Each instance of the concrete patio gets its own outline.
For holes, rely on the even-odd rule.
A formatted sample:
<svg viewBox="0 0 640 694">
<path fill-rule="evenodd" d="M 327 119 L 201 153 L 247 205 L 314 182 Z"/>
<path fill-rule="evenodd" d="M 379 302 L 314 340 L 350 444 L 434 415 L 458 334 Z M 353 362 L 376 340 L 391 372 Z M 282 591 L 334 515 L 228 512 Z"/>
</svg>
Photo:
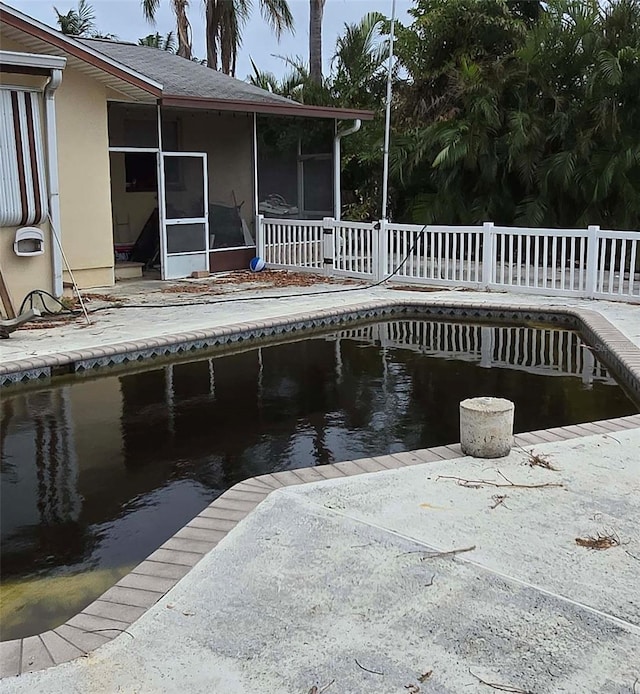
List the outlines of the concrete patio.
<svg viewBox="0 0 640 694">
<path fill-rule="evenodd" d="M 595 692 L 636 694 L 640 687 L 640 596 L 639 475 L 640 415 L 517 436 L 517 446 L 530 446 L 555 470 L 533 465 L 531 454 L 517 447 L 508 458 L 491 461 L 462 458 L 458 445 L 262 476 L 228 491 L 86 610 L 53 632 L 2 644 L 2 692 L 228 692 L 452 692 Z M 258 336 L 271 326 L 310 317 L 396 305 L 530 311 L 532 316 L 570 311 L 598 336 L 597 351 L 610 350 L 630 374 L 628 384 L 640 381 L 640 309 L 632 304 L 456 290 L 428 291 L 399 286 L 373 287 L 300 275 L 272 273 L 260 277 L 230 276 L 175 283 L 127 282 L 89 294 L 90 324 L 80 316 L 17 332 L 0 343 L 1 365 L 25 368 L 68 363 L 160 345 L 185 343 L 245 329 Z M 607 549 L 590 549 L 602 539 Z"/>
<path fill-rule="evenodd" d="M 86 305 L 89 311 L 118 303 L 132 307 L 107 309 L 91 314 L 89 324 L 80 316 L 69 321 L 49 321 L 51 327 L 16 331 L 9 340 L 0 341 L 0 352 L 3 361 L 12 361 L 77 350 L 95 348 L 127 341 L 154 338 L 207 328 L 214 328 L 244 321 L 266 321 L 338 307 L 347 308 L 374 301 L 405 302 L 423 304 L 446 304 L 519 307 L 524 305 L 548 310 L 573 308 L 597 311 L 634 344 L 640 347 L 640 307 L 633 304 L 505 293 L 446 289 L 432 291 L 389 285 L 371 288 L 353 281 L 347 283 L 316 276 L 273 271 L 264 283 L 256 275 L 247 282 L 247 273 L 172 283 L 151 280 L 122 282 L 113 287 L 87 292 L 90 298 Z M 286 278 L 278 286 L 274 286 L 273 278 Z"/>
<path fill-rule="evenodd" d="M 112 641 L 84 657 L 51 669 L 2 680 L 0 690 L 7 693 L 214 692 L 226 693 L 335 691 L 344 694 L 408 692 L 485 692 L 497 689 L 520 693 L 634 693 L 640 680 L 640 523 L 638 454 L 640 431 L 634 417 L 627 430 L 535 446 L 535 451 L 552 469 L 533 465 L 531 455 L 518 447 L 506 458 L 491 461 L 460 457 L 386 471 L 384 459 L 367 463 L 378 472 L 275 490 L 145 614 Z M 589 549 L 597 538 L 608 538 L 606 549 Z"/>
</svg>

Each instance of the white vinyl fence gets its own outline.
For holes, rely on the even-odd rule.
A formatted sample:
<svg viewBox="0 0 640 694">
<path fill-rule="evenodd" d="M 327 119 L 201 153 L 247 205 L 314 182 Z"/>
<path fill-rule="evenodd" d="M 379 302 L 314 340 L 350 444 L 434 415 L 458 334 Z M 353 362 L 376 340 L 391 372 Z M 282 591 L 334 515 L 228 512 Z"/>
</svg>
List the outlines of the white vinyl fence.
<svg viewBox="0 0 640 694">
<path fill-rule="evenodd" d="M 385 222 L 370 223 L 339 221 L 329 218 L 319 221 L 268 219 L 258 216 L 258 253 L 271 267 L 312 271 L 378 281 L 388 279 L 395 281 L 440 286 L 464 286 L 526 293 L 640 302 L 640 231 L 605 231 L 594 225 L 584 230 L 499 227 L 489 223 L 475 227 L 427 226 L 396 224 Z"/>
</svg>

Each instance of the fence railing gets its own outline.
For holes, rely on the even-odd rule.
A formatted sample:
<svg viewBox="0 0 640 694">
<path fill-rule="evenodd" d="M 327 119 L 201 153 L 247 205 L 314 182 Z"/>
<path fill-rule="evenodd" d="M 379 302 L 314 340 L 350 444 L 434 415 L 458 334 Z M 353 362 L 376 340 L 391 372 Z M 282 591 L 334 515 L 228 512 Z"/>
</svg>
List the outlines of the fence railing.
<svg viewBox="0 0 640 694">
<path fill-rule="evenodd" d="M 305 269 L 319 271 L 324 269 L 323 230 L 323 221 L 283 220 L 275 220 L 259 218 L 261 221 L 258 233 L 259 237 L 258 243 L 263 246 L 258 254 L 265 259 L 269 265 L 290 269 Z"/>
<path fill-rule="evenodd" d="M 351 223 L 349 225 L 341 224 L 335 224 L 333 228 L 333 268 L 335 274 L 356 277 L 372 278 L 376 273 L 376 265 L 377 253 L 373 246 L 378 239 L 373 224 Z"/>
<path fill-rule="evenodd" d="M 640 231 L 606 231 L 594 226 L 584 229 L 544 229 L 495 226 L 491 223 L 467 227 L 403 225 L 385 222 L 369 223 L 338 221 L 328 218 L 321 221 L 270 219 L 258 218 L 258 253 L 271 266 L 291 269 L 306 270 L 373 280 L 389 278 L 395 281 L 441 286 L 465 286 L 514 292 L 640 302 Z"/>
</svg>

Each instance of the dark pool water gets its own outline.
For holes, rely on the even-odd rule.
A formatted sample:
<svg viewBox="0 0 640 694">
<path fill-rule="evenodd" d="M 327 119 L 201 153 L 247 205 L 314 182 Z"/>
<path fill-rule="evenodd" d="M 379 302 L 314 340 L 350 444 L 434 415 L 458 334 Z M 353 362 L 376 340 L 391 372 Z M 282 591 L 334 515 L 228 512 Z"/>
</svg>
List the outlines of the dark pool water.
<svg viewBox="0 0 640 694">
<path fill-rule="evenodd" d="M 248 477 L 264 473 L 445 444 L 459 440 L 458 405 L 463 398 L 481 395 L 503 396 L 516 402 L 515 431 L 525 431 L 632 414 L 638 409 L 575 333 L 560 330 L 439 323 L 409 319 L 358 326 L 288 344 L 273 345 L 232 354 L 216 355 L 34 389 L 6 391 L 1 400 L 1 440 L 2 640 L 24 636 L 57 626 L 93 600 L 231 485 Z"/>
</svg>

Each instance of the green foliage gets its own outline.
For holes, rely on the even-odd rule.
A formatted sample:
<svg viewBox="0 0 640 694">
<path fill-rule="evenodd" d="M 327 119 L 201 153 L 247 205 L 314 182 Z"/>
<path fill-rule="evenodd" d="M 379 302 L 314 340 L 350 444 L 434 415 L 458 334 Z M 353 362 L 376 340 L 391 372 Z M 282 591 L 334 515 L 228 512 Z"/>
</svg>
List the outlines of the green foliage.
<svg viewBox="0 0 640 694">
<path fill-rule="evenodd" d="M 172 53 L 175 53 L 177 48 L 177 44 L 174 32 L 169 32 L 163 36 L 158 33 L 150 34 L 142 38 L 138 39 L 138 45 L 146 46 L 155 48 Z"/>
<path fill-rule="evenodd" d="M 496 0 L 419 0 L 413 12 L 414 25 L 399 32 L 399 58 L 409 77 L 397 87 L 392 158 L 396 202 L 406 217 L 425 222 L 474 223 L 489 219 L 498 223 L 567 227 L 600 224 L 609 228 L 638 228 L 640 224 L 640 14 L 639 0 L 613 0 L 603 7 L 595 0 L 551 0 L 537 13 L 524 14 L 514 4 Z"/>
<path fill-rule="evenodd" d="M 77 9 L 72 8 L 65 14 L 60 13 L 57 8 L 53 7 L 57 17 L 56 21 L 62 33 L 80 38 L 91 38 L 116 39 L 115 35 L 111 34 L 107 34 L 97 31 L 95 23 L 95 16 L 93 8 L 86 0 L 79 0 Z"/>
</svg>

